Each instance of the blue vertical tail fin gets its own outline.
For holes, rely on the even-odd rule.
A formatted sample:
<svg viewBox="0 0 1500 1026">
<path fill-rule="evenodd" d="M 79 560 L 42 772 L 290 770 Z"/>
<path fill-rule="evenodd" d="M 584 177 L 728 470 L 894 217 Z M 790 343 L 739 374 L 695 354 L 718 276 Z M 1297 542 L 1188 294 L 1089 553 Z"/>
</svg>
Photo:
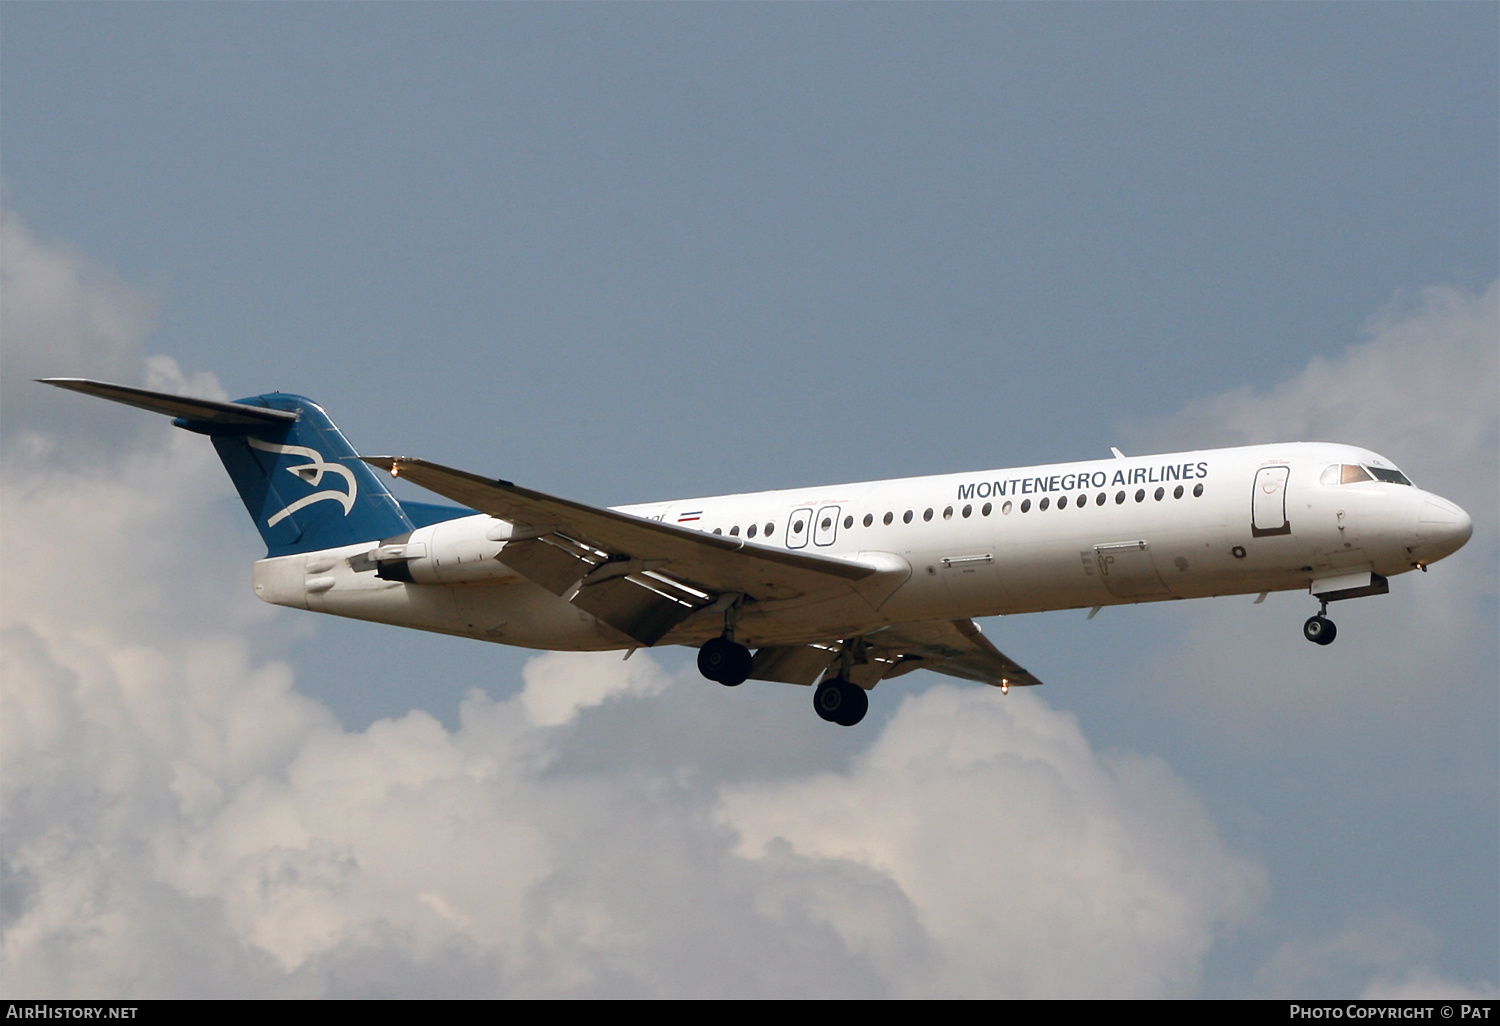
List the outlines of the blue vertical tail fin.
<svg viewBox="0 0 1500 1026">
<path fill-rule="evenodd" d="M 302 396 L 274 393 L 240 400 L 238 404 L 296 413 L 295 421 L 229 432 L 181 417 L 174 422 L 179 426 L 211 435 L 214 446 L 273 557 L 379 540 L 413 530 L 413 524 L 370 466 L 363 461 L 320 407 Z"/>
<path fill-rule="evenodd" d="M 173 416 L 176 426 L 209 436 L 268 548 L 268 556 L 280 556 L 373 541 L 410 532 L 415 526 L 372 468 L 364 463 L 320 407 L 302 396 L 273 392 L 228 403 L 189 398 L 82 379 L 43 379 L 46 383 Z"/>
</svg>

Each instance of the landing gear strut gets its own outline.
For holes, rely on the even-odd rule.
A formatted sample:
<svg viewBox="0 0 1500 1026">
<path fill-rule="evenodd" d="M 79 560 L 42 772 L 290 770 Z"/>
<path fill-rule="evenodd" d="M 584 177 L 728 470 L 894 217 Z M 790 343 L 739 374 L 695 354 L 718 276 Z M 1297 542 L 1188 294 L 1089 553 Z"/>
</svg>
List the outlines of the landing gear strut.
<svg viewBox="0 0 1500 1026">
<path fill-rule="evenodd" d="M 748 648 L 734 641 L 735 624 L 740 601 L 736 599 L 725 611 L 725 628 L 722 636 L 708 640 L 700 648 L 697 660 L 699 671 L 706 678 L 731 687 L 741 685 L 749 676 L 752 663 L 752 656 Z"/>
<path fill-rule="evenodd" d="M 1326 617 L 1327 607 L 1327 600 L 1322 598 L 1320 613 L 1310 618 L 1304 623 L 1303 632 L 1306 639 L 1317 644 L 1326 646 L 1334 641 L 1337 633 L 1335 624 Z"/>
<path fill-rule="evenodd" d="M 852 726 L 860 722 L 868 710 L 868 695 L 864 689 L 843 678 L 831 678 L 823 681 L 816 689 L 813 698 L 814 709 L 819 717 L 826 721 L 845 726 Z"/>
</svg>

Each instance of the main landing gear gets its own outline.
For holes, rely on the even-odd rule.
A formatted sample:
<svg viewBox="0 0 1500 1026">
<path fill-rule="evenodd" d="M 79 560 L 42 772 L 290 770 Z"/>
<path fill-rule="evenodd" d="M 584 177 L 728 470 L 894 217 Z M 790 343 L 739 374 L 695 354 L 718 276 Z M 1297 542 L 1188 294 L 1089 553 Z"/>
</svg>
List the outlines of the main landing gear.
<svg viewBox="0 0 1500 1026">
<path fill-rule="evenodd" d="M 748 649 L 727 637 L 717 637 L 705 642 L 699 650 L 697 661 L 700 673 L 708 679 L 727 686 L 738 686 L 748 678 L 751 669 L 752 655 Z"/>
<path fill-rule="evenodd" d="M 736 600 L 725 610 L 725 628 L 722 636 L 710 639 L 701 646 L 697 658 L 698 669 L 705 678 L 732 687 L 740 685 L 750 676 L 752 656 L 748 648 L 734 641 L 735 623 L 740 602 Z"/>
<path fill-rule="evenodd" d="M 1321 599 L 1320 614 L 1310 617 L 1304 624 L 1303 631 L 1305 639 L 1320 645 L 1329 645 L 1334 641 L 1337 633 L 1335 623 L 1326 617 L 1327 607 L 1327 599 Z"/>
<path fill-rule="evenodd" d="M 737 600 L 726 609 L 723 635 L 705 641 L 698 651 L 697 663 L 700 673 L 707 679 L 732 687 L 742 684 L 750 675 L 753 657 L 749 649 L 734 640 L 735 625 L 739 604 Z M 826 679 L 814 689 L 813 704 L 817 715 L 825 721 L 844 726 L 852 726 L 860 722 L 868 711 L 869 702 L 866 690 L 847 679 L 854 661 L 853 649 L 846 644 L 841 655 L 839 676 Z"/>
<path fill-rule="evenodd" d="M 817 686 L 813 698 L 814 709 L 819 717 L 828 722 L 844 726 L 854 726 L 862 720 L 868 709 L 868 694 L 864 689 L 843 678 L 833 678 L 825 680 Z"/>
</svg>

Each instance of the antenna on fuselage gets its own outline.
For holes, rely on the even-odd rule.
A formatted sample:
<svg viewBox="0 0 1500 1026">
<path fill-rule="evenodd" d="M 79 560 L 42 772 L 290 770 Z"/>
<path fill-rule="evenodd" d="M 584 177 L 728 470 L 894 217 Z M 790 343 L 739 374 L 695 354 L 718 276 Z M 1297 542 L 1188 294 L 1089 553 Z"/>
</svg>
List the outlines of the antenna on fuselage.
<svg viewBox="0 0 1500 1026">
<path fill-rule="evenodd" d="M 1111 445 L 1110 450 L 1114 458 L 1119 459 L 1124 459 L 1128 458 L 1117 448 Z"/>
</svg>

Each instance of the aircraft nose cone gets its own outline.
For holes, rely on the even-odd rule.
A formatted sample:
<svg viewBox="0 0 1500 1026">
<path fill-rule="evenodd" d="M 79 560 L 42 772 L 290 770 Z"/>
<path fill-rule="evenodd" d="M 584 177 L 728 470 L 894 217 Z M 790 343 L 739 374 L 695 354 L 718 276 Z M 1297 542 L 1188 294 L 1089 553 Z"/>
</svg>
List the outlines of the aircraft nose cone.
<svg viewBox="0 0 1500 1026">
<path fill-rule="evenodd" d="M 1419 528 L 1427 561 L 1436 560 L 1455 552 L 1469 540 L 1473 532 L 1472 519 L 1466 512 L 1455 504 L 1436 496 L 1428 496 L 1424 502 L 1419 520 Z"/>
</svg>

